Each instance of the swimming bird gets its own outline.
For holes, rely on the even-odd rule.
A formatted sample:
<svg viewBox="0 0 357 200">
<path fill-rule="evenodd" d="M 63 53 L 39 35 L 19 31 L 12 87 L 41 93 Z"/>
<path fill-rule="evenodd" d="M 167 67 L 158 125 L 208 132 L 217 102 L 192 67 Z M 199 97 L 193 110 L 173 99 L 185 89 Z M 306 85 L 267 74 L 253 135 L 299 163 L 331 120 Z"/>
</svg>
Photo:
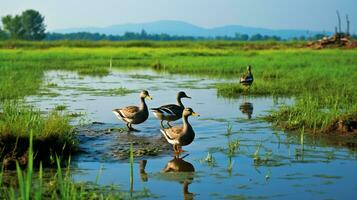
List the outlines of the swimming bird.
<svg viewBox="0 0 357 200">
<path fill-rule="evenodd" d="M 169 127 L 173 127 L 169 124 L 169 122 L 178 120 L 179 119 L 182 117 L 182 113 L 185 107 L 184 106 L 181 101 L 182 98 L 192 98 L 188 96 L 187 96 L 185 92 L 181 91 L 177 93 L 177 104 L 170 104 L 161 106 L 157 108 L 151 108 L 152 111 L 156 118 L 160 120 L 161 126 L 163 126 L 163 121 L 166 120 Z"/>
<path fill-rule="evenodd" d="M 240 81 L 240 83 L 244 86 L 248 87 L 251 86 L 254 80 L 253 75 L 251 71 L 251 67 L 249 64 L 247 67 L 247 71 L 245 72 L 243 76 L 241 76 Z"/>
<path fill-rule="evenodd" d="M 176 126 L 168 128 L 164 128 L 163 125 L 161 131 L 165 138 L 169 143 L 173 145 L 173 148 L 176 155 L 179 155 L 182 151 L 182 146 L 188 145 L 193 141 L 195 137 L 195 133 L 192 127 L 188 121 L 188 117 L 192 115 L 193 116 L 198 116 L 200 115 L 196 113 L 191 109 L 193 108 L 185 108 L 182 114 L 183 124 L 182 126 Z"/>
<path fill-rule="evenodd" d="M 145 100 L 145 98 L 152 100 L 152 98 L 146 90 L 142 90 L 144 91 L 141 91 L 140 96 L 141 103 L 139 107 L 137 106 L 129 106 L 122 108 L 118 109 L 114 109 L 113 112 L 117 117 L 119 119 L 125 122 L 126 122 L 126 126 L 128 127 L 129 131 L 139 131 L 132 127 L 132 124 L 138 124 L 142 123 L 147 120 L 147 119 L 149 115 L 148 109 Z"/>
</svg>

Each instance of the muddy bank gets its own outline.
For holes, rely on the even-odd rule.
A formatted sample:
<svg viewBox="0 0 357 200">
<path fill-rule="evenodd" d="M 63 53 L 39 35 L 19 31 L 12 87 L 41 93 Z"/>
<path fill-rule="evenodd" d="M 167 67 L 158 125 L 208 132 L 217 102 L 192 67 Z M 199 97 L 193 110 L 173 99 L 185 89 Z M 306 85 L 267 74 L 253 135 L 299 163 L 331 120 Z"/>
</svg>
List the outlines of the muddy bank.
<svg viewBox="0 0 357 200">
<path fill-rule="evenodd" d="M 64 161 L 68 160 L 69 156 L 74 153 L 78 152 L 77 144 L 67 144 L 61 137 L 54 137 L 38 138 L 33 138 L 34 163 L 34 167 L 39 167 L 40 161 L 44 167 L 48 167 L 55 166 L 56 162 L 56 155 Z M 13 135 L 2 135 L 0 139 L 0 148 L 1 152 L 0 156 L 0 160 L 5 169 L 16 169 L 16 162 L 18 162 L 21 167 L 27 166 L 28 158 L 29 138 L 24 136 L 20 137 L 17 137 Z"/>
<path fill-rule="evenodd" d="M 130 144 L 133 144 L 134 156 L 137 157 L 149 157 L 172 153 L 172 147 L 162 136 L 158 129 L 157 134 L 151 135 L 146 134 L 144 130 L 141 132 L 128 132 L 126 128 L 114 128 L 113 124 L 108 124 L 96 122 L 88 125 L 77 127 L 76 130 L 80 144 L 79 145 L 80 153 L 74 158 L 87 161 L 103 161 L 107 162 L 127 159 L 129 156 L 129 152 Z"/>
<path fill-rule="evenodd" d="M 75 128 L 78 144 L 74 145 L 68 145 L 61 142 L 59 138 L 34 139 L 33 143 L 34 151 L 34 166 L 38 167 L 41 161 L 43 166 L 48 167 L 55 166 L 56 155 L 60 157 L 63 161 L 67 161 L 70 155 L 75 159 L 89 161 L 109 162 L 127 159 L 129 156 L 129 152 L 130 144 L 133 144 L 134 154 L 135 157 L 148 157 L 172 154 L 172 146 L 164 139 L 159 131 L 154 135 L 148 135 L 144 132 L 128 132 L 126 128 L 114 128 L 113 124 L 96 123 L 88 124 L 90 125 L 79 126 Z M 3 162 L 5 169 L 16 169 L 16 160 L 24 168 L 28 162 L 28 153 L 29 139 L 26 137 L 3 136 L 0 141 L 0 145 L 2 153 L 0 158 Z"/>
<path fill-rule="evenodd" d="M 352 113 L 354 114 L 345 115 L 338 118 L 334 120 L 323 129 L 304 128 L 304 133 L 309 137 L 314 138 L 318 138 L 324 142 L 327 145 L 331 146 L 346 147 L 352 150 L 357 150 L 357 113 Z M 292 127 L 288 125 L 286 121 L 278 121 L 271 116 L 264 118 L 269 122 L 274 123 L 274 126 L 285 131 L 288 131 L 288 134 L 296 133 L 296 135 L 301 135 L 301 127 Z"/>
</svg>

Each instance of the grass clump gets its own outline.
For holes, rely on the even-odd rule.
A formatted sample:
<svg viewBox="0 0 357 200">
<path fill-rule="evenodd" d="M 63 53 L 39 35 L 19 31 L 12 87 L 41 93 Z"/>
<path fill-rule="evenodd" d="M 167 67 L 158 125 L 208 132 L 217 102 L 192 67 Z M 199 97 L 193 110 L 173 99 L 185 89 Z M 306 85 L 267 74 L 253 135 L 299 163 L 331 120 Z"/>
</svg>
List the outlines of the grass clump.
<svg viewBox="0 0 357 200">
<path fill-rule="evenodd" d="M 110 74 L 110 73 L 109 69 L 105 68 L 95 67 L 91 67 L 93 68 L 84 68 L 78 69 L 78 74 L 81 75 L 100 76 L 106 76 Z"/>
<path fill-rule="evenodd" d="M 36 161 L 43 160 L 43 164 L 50 165 L 54 163 L 53 157 L 56 155 L 67 157 L 76 150 L 77 145 L 77 141 L 74 134 L 73 129 L 69 122 L 71 118 L 55 110 L 44 116 L 39 110 L 26 106 L 21 103 L 14 101 L 7 101 L 2 104 L 3 110 L 0 120 L 0 149 L 2 149 L 2 154 L 0 155 L 0 159 L 5 161 L 2 163 L 8 168 L 14 168 L 15 161 L 21 160 L 20 164 L 25 165 L 28 161 L 29 133 L 32 132 L 33 134 L 34 149 L 36 153 Z"/>
<path fill-rule="evenodd" d="M 273 112 L 272 116 L 269 116 L 269 120 L 275 123 L 279 126 L 285 129 L 292 130 L 297 130 L 303 127 L 311 132 L 316 133 L 333 133 L 330 131 L 340 132 L 344 130 L 338 130 L 337 126 L 334 130 L 330 126 L 335 126 L 339 121 L 344 120 L 344 116 L 351 116 L 350 121 L 357 120 L 357 117 L 352 117 L 357 115 L 357 105 L 353 102 L 357 101 L 346 98 L 342 98 L 341 96 L 331 95 L 327 94 L 323 95 L 309 95 L 303 96 L 298 98 L 295 104 L 290 106 L 284 106 L 277 111 Z M 345 124 L 349 126 L 349 124 Z M 345 127 L 341 127 L 342 129 Z"/>
<path fill-rule="evenodd" d="M 65 105 L 56 105 L 54 108 L 54 110 L 58 111 L 62 111 L 66 110 L 67 106 Z"/>
</svg>

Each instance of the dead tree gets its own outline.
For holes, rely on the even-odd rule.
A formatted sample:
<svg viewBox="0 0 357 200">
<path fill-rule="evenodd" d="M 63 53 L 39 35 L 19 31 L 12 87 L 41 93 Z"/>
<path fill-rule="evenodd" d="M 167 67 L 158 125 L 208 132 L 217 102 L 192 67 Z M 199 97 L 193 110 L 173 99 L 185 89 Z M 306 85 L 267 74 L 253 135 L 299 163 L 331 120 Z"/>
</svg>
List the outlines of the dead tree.
<svg viewBox="0 0 357 200">
<path fill-rule="evenodd" d="M 350 23 L 348 15 L 346 15 L 346 22 L 347 26 L 346 35 L 349 36 L 350 35 L 349 32 L 349 27 L 350 29 L 349 25 L 350 27 Z"/>
<path fill-rule="evenodd" d="M 338 22 L 339 32 L 340 34 L 342 32 L 341 27 L 341 20 L 340 15 L 338 9 L 336 12 L 338 18 Z"/>
</svg>

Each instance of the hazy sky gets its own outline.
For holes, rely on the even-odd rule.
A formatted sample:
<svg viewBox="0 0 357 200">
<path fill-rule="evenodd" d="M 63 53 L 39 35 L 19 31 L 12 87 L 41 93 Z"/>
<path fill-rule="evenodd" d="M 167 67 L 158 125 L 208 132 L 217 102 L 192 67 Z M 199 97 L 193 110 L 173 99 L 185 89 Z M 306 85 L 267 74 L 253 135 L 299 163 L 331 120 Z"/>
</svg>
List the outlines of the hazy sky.
<svg viewBox="0 0 357 200">
<path fill-rule="evenodd" d="M 26 9 L 34 9 L 40 11 L 46 18 L 46 23 L 49 30 L 66 28 L 96 26 L 101 27 L 116 24 L 146 22 L 168 19 L 185 21 L 197 25 L 205 27 L 215 27 L 224 25 L 235 24 L 276 29 L 296 29 L 333 31 L 337 22 L 335 10 L 339 9 L 345 24 L 345 13 L 349 14 L 351 25 L 351 30 L 357 34 L 357 0 L 0 0 L 0 16 L 8 14 L 17 14 Z"/>
</svg>

